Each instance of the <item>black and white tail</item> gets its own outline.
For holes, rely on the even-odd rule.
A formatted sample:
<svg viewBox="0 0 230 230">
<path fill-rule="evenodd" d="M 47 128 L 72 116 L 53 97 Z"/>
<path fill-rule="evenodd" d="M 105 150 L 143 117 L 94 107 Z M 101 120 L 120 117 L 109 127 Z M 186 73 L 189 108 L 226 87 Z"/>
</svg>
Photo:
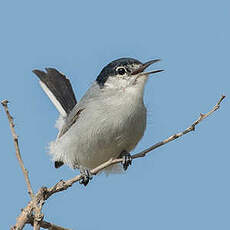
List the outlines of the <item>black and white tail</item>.
<svg viewBox="0 0 230 230">
<path fill-rule="evenodd" d="M 76 104 L 77 102 L 71 85 L 69 79 L 65 78 L 67 77 L 55 69 L 53 68 L 46 68 L 46 72 L 39 70 L 33 70 L 33 74 L 34 73 L 39 77 L 41 86 L 44 91 L 50 99 L 57 109 L 62 116 L 66 116 L 73 108 Z"/>
</svg>

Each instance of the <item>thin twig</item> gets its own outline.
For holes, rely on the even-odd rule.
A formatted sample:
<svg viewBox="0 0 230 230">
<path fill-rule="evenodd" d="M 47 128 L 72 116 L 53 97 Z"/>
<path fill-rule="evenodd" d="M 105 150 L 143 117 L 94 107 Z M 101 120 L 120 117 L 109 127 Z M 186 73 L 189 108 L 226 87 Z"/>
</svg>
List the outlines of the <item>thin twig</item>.
<svg viewBox="0 0 230 230">
<path fill-rule="evenodd" d="M 1 102 L 1 103 L 4 108 L 5 111 L 8 119 L 13 139 L 16 152 L 16 156 L 18 160 L 19 164 L 21 168 L 27 185 L 28 192 L 30 196 L 32 201 L 34 201 L 34 195 L 30 181 L 28 173 L 28 171 L 24 166 L 24 164 L 21 155 L 18 141 L 18 137 L 14 128 L 15 126 L 13 118 L 10 113 L 8 107 L 8 102 L 9 101 L 5 100 Z M 38 230 L 40 229 L 40 225 L 39 223 L 40 221 L 43 217 L 41 213 L 41 208 L 43 207 L 37 207 L 36 202 L 33 202 L 33 205 L 32 210 L 33 208 L 35 212 L 36 218 L 34 218 L 34 230 Z"/>
<path fill-rule="evenodd" d="M 190 126 L 186 129 L 183 131 L 173 135 L 164 140 L 159 142 L 148 148 L 136 154 L 132 155 L 132 159 L 135 159 L 143 157 L 148 153 L 153 150 L 170 142 L 190 132 L 195 130 L 196 125 L 197 125 L 202 121 L 213 113 L 220 108 L 221 103 L 225 97 L 226 96 L 221 96 L 221 97 L 218 102 L 213 108 L 213 109 L 208 112 L 205 114 L 200 114 L 199 118 Z M 40 188 L 36 195 L 35 196 L 38 204 L 42 205 L 40 207 L 44 204 L 47 199 L 55 193 L 66 190 L 67 189 L 73 185 L 73 184 L 82 179 L 82 175 L 78 175 L 73 178 L 66 181 L 61 180 L 56 184 L 53 186 L 49 188 L 44 187 Z M 29 222 L 29 218 L 31 218 L 32 212 L 31 203 L 30 201 L 24 210 L 23 210 L 17 219 L 17 223 L 16 224 L 12 229 L 19 229 L 21 230 L 20 226 L 24 226 L 25 224 Z M 108 161 L 91 170 L 91 174 L 95 175 L 102 170 L 114 164 L 120 163 L 124 159 L 121 158 L 117 159 L 111 159 Z M 41 220 L 40 225 L 42 222 Z M 24 211 L 27 210 L 26 212 Z"/>
<path fill-rule="evenodd" d="M 220 105 L 223 100 L 224 100 L 225 96 L 223 94 L 217 103 L 213 108 L 213 109 L 208 112 L 205 114 L 200 113 L 200 115 L 199 117 L 193 124 L 183 131 L 173 135 L 166 139 L 157 143 L 141 152 L 133 155 L 132 157 L 133 159 L 141 157 L 143 157 L 149 152 L 174 140 L 192 131 L 195 131 L 195 127 L 202 121 L 213 113 L 220 108 Z"/>
<path fill-rule="evenodd" d="M 45 229 L 54 230 L 71 230 L 54 224 L 46 221 L 42 220 L 40 223 L 41 228 Z M 34 226 L 34 218 L 35 217 L 31 216 L 28 221 L 27 223 L 32 224 L 30 225 Z"/>
<path fill-rule="evenodd" d="M 3 106 L 7 116 L 9 123 L 13 139 L 16 152 L 16 156 L 19 162 L 21 168 L 23 172 L 27 186 L 28 192 L 31 198 L 32 200 L 34 196 L 34 195 L 31 184 L 29 178 L 28 172 L 24 165 L 20 152 L 18 141 L 18 137 L 15 131 L 14 126 L 15 126 L 14 123 L 13 118 L 10 114 L 8 108 L 8 102 L 9 101 L 5 100 L 1 102 L 2 106 Z"/>
</svg>

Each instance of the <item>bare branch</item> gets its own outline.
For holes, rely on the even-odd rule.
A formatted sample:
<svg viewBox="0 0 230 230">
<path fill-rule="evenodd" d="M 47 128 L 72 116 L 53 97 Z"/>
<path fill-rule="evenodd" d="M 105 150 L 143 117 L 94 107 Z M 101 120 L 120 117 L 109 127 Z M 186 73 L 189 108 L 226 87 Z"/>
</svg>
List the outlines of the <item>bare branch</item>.
<svg viewBox="0 0 230 230">
<path fill-rule="evenodd" d="M 217 103 L 217 104 L 213 107 L 214 108 L 205 114 L 200 113 L 200 115 L 199 117 L 193 124 L 183 131 L 173 135 L 166 139 L 157 143 L 141 152 L 133 155 L 132 157 L 133 159 L 141 157 L 143 157 L 149 152 L 174 140 L 192 131 L 195 131 L 195 127 L 202 121 L 213 113 L 220 108 L 220 105 L 223 100 L 224 100 L 225 96 L 223 94 Z"/>
<path fill-rule="evenodd" d="M 221 103 L 225 97 L 226 96 L 222 96 L 217 103 L 210 111 L 205 114 L 200 114 L 199 118 L 194 122 L 188 128 L 181 132 L 175 134 L 162 141 L 161 141 L 146 149 L 136 154 L 132 155 L 132 159 L 140 158 L 145 156 L 145 155 L 151 151 L 172 141 L 190 132 L 195 130 L 196 125 L 197 125 L 202 121 L 213 113 L 220 108 Z M 78 175 L 73 178 L 65 181 L 62 180 L 53 186 L 49 188 L 44 187 L 40 188 L 36 195 L 35 196 L 36 202 L 37 204 L 41 211 L 41 209 L 46 200 L 55 193 L 66 190 L 79 180 L 82 179 L 82 175 Z M 12 229 L 22 229 L 25 224 L 28 223 L 32 215 L 32 210 L 31 203 L 30 201 L 24 210 L 23 210 L 17 219 L 17 223 L 16 224 Z M 102 170 L 114 164 L 120 163 L 124 159 L 121 158 L 117 159 L 111 159 L 108 161 L 91 170 L 91 174 L 95 175 Z M 1 102 L 6 110 L 7 108 L 6 112 L 8 112 L 7 106 L 7 102 Z M 40 223 L 40 227 L 45 222 L 41 220 Z M 6 103 L 6 106 L 4 106 L 4 103 Z"/>
<path fill-rule="evenodd" d="M 3 106 L 7 116 L 9 123 L 13 139 L 16 152 L 16 156 L 19 162 L 21 168 L 23 172 L 24 176 L 27 186 L 28 192 L 32 200 L 34 196 L 34 195 L 31 184 L 29 178 L 27 169 L 24 166 L 23 160 L 22 160 L 19 147 L 18 141 L 18 137 L 15 131 L 14 126 L 15 126 L 14 123 L 13 118 L 10 114 L 8 108 L 8 102 L 9 101 L 5 100 L 1 102 L 2 106 Z"/>
<path fill-rule="evenodd" d="M 16 224 L 12 227 L 11 226 L 11 230 L 22 230 L 27 223 L 29 219 L 32 214 L 33 208 L 33 201 L 30 201 L 24 209 L 22 209 L 20 214 L 17 218 Z"/>
<path fill-rule="evenodd" d="M 43 221 L 40 222 L 40 227 L 45 229 L 54 230 L 71 230 L 54 224 L 43 220 Z M 28 221 L 27 223 L 32 224 L 30 225 L 34 226 L 34 218 L 35 217 L 31 216 Z"/>
<path fill-rule="evenodd" d="M 16 133 L 14 128 L 15 126 L 13 119 L 13 118 L 10 113 L 8 107 L 8 102 L 9 101 L 5 100 L 1 102 L 2 106 L 3 106 L 7 116 L 9 123 L 13 139 L 16 152 L 16 156 L 18 160 L 19 164 L 21 168 L 27 185 L 28 192 L 30 196 L 32 201 L 34 201 L 34 195 L 31 184 L 29 178 L 28 171 L 24 166 L 24 165 L 20 152 L 20 150 L 18 142 L 18 137 Z M 36 217 L 34 220 L 34 230 L 38 230 L 40 229 L 40 225 L 39 223 L 41 219 L 42 221 L 43 215 L 41 214 L 41 210 L 42 206 L 41 207 L 37 207 L 36 202 L 33 202 L 32 208 L 31 211 L 34 209 Z"/>
<path fill-rule="evenodd" d="M 41 221 L 38 221 L 37 218 L 38 217 L 34 218 L 34 226 L 33 224 L 34 230 L 40 230 L 41 225 Z"/>
<path fill-rule="evenodd" d="M 41 222 L 41 227 L 45 229 L 54 230 L 69 230 L 71 229 L 64 228 L 60 226 L 54 224 L 44 221 Z"/>
</svg>

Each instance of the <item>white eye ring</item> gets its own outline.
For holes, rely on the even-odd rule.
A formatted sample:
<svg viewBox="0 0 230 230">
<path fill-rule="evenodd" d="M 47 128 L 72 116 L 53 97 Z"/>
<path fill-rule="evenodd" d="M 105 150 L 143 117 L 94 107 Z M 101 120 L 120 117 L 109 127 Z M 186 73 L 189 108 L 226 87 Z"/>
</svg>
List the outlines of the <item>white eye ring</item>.
<svg viewBox="0 0 230 230">
<path fill-rule="evenodd" d="M 119 75 L 123 75 L 127 72 L 126 68 L 122 67 L 117 67 L 116 70 Z"/>
</svg>

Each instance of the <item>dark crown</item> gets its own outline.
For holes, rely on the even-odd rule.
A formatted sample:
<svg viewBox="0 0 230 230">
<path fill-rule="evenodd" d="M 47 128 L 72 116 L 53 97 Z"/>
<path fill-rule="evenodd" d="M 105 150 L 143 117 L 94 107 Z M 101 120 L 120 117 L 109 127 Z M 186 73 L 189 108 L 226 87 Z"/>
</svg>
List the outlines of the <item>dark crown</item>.
<svg viewBox="0 0 230 230">
<path fill-rule="evenodd" d="M 116 68 L 120 66 L 126 66 L 136 64 L 142 64 L 141 62 L 135 59 L 131 58 L 122 58 L 115 60 L 110 63 L 104 67 L 96 79 L 97 83 L 101 86 L 103 86 L 106 81 L 107 80 L 109 76 L 114 76 L 118 73 L 116 73 Z"/>
</svg>

